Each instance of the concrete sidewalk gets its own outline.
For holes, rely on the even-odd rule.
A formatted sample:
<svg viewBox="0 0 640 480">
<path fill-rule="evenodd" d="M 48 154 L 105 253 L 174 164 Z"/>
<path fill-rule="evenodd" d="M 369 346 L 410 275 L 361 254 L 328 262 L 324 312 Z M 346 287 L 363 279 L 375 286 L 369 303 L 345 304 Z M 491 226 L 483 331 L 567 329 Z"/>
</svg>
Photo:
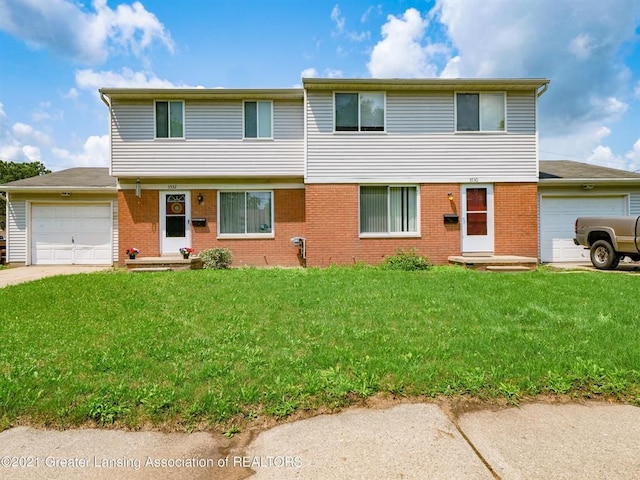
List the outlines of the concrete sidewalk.
<svg viewBox="0 0 640 480">
<path fill-rule="evenodd" d="M 380 409 L 349 409 L 337 414 L 325 415 L 280 425 L 265 431 L 245 433 L 230 441 L 218 433 L 166 434 L 151 432 L 122 432 L 111 430 L 40 431 L 24 427 L 14 428 L 0 433 L 0 478 L 17 479 L 214 479 L 346 479 L 396 478 L 409 479 L 623 479 L 638 478 L 640 467 L 640 407 L 589 402 L 582 404 L 533 404 L 497 410 L 483 410 L 467 413 L 452 421 L 437 404 L 402 404 Z"/>
<path fill-rule="evenodd" d="M 0 288 L 11 285 L 37 280 L 46 277 L 58 275 L 66 275 L 82 273 L 89 273 L 99 271 L 109 270 L 113 267 L 107 266 L 94 266 L 68 265 L 53 266 L 32 266 L 8 268 L 0 270 Z"/>
</svg>

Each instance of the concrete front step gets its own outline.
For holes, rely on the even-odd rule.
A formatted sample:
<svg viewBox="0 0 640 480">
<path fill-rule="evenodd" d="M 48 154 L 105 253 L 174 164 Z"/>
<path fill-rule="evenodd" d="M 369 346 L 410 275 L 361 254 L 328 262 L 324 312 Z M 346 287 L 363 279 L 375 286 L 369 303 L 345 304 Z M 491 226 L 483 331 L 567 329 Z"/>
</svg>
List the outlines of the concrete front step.
<svg viewBox="0 0 640 480">
<path fill-rule="evenodd" d="M 171 257 L 141 257 L 134 259 L 130 259 L 125 261 L 126 268 L 132 271 L 140 270 L 145 271 L 178 270 L 184 270 L 203 269 L 203 262 L 201 258 L 196 256 L 185 259 L 181 257 L 173 256 Z"/>
<path fill-rule="evenodd" d="M 475 256 L 468 256 L 460 255 L 458 256 L 452 256 L 448 257 L 449 263 L 453 264 L 462 265 L 466 267 L 481 270 L 508 271 L 519 271 L 532 270 L 536 268 L 538 264 L 538 258 L 509 255 Z"/>
</svg>

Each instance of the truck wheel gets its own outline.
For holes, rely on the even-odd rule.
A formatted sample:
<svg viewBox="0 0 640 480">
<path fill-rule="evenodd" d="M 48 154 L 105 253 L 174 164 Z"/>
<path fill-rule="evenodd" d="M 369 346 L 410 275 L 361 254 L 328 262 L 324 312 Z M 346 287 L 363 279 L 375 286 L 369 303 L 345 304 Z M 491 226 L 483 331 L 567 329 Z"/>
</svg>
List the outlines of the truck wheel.
<svg viewBox="0 0 640 480">
<path fill-rule="evenodd" d="M 609 242 L 605 240 L 598 240 L 591 246 L 590 255 L 592 263 L 596 269 L 615 269 L 619 263 L 619 257 Z"/>
</svg>

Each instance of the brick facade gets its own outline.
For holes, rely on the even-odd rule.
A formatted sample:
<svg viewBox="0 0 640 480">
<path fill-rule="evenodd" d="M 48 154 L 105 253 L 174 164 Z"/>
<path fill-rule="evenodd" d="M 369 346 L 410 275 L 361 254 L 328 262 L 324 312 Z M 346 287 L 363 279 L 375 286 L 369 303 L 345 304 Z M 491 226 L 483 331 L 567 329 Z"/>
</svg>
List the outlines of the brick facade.
<svg viewBox="0 0 640 480">
<path fill-rule="evenodd" d="M 293 237 L 305 237 L 305 198 L 303 189 L 276 189 L 274 193 L 274 226 L 275 238 L 265 239 L 217 239 L 217 190 L 191 190 L 191 218 L 205 218 L 208 224 L 203 227 L 191 227 L 192 247 L 198 252 L 207 248 L 228 247 L 234 255 L 233 266 L 249 265 L 254 266 L 299 266 L 301 261 L 298 257 L 298 249 L 289 241 Z M 143 190 L 140 198 L 136 197 L 133 190 L 118 191 L 119 215 L 119 264 L 124 265 L 126 248 L 139 247 L 141 257 L 160 256 L 160 243 L 159 190 Z M 202 204 L 198 203 L 197 194 L 203 194 Z"/>
<path fill-rule="evenodd" d="M 334 264 L 379 263 L 398 248 L 415 249 L 435 264 L 445 264 L 449 256 L 461 254 L 461 224 L 448 224 L 443 221 L 443 214 L 460 213 L 460 184 L 424 184 L 420 186 L 420 238 L 359 238 L 359 186 L 355 184 L 308 184 L 305 189 L 274 189 L 274 239 L 217 239 L 217 190 L 200 190 L 191 192 L 191 218 L 207 218 L 206 227 L 192 227 L 192 246 L 197 251 L 217 247 L 229 247 L 234 254 L 234 266 L 297 266 L 302 263 L 298 255 L 298 249 L 291 244 L 291 238 L 299 236 L 306 238 L 306 265 L 322 267 Z M 516 255 L 538 257 L 538 224 L 537 183 L 496 183 L 494 187 L 494 253 L 498 255 Z M 132 190 L 118 192 L 119 212 L 119 263 L 124 264 L 126 248 L 135 246 L 141 250 L 141 256 L 160 256 L 159 190 L 144 190 L 140 199 Z M 200 192 L 204 197 L 201 205 L 196 198 Z M 448 198 L 448 193 L 453 193 L 453 201 Z"/>
</svg>

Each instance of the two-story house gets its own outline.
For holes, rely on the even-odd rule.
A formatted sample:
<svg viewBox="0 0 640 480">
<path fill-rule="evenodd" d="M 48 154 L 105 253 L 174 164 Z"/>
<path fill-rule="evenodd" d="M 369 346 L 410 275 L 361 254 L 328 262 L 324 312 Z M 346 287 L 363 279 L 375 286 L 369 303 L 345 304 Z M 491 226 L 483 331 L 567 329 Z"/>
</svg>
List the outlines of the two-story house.
<svg viewBox="0 0 640 480">
<path fill-rule="evenodd" d="M 323 266 L 363 261 L 377 264 L 399 247 L 414 248 L 435 263 L 445 263 L 450 255 L 503 255 L 538 256 L 538 210 L 537 99 L 547 88 L 547 79 L 303 79 L 303 89 L 149 89 L 105 88 L 99 91 L 110 112 L 111 162 L 109 172 L 116 182 L 109 205 L 102 199 L 105 214 L 110 212 L 111 244 L 114 263 L 124 264 L 126 248 L 137 247 L 143 256 L 177 255 L 179 247 L 208 248 L 222 246 L 232 249 L 235 265 L 293 265 Z M 28 199 L 12 223 L 28 226 Z M 27 264 L 33 256 L 28 246 L 22 251 Z M 56 202 L 73 202 L 73 196 L 57 197 Z M 84 202 L 92 203 L 91 191 L 84 190 Z M 302 250 L 291 241 L 297 237 L 304 239 Z"/>
</svg>

